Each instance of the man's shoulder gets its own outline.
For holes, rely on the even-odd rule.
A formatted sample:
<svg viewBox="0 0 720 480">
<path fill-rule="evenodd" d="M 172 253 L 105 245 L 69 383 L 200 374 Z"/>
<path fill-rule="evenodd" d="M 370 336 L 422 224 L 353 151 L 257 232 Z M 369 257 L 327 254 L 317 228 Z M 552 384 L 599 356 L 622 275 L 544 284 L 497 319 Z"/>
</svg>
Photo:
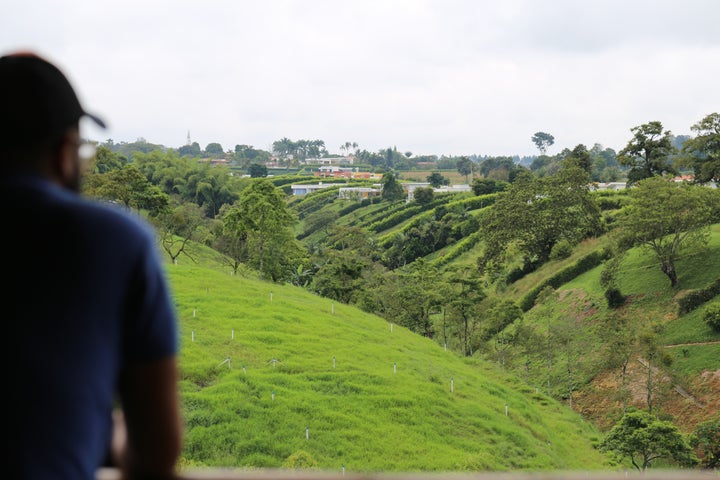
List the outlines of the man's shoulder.
<svg viewBox="0 0 720 480">
<path fill-rule="evenodd" d="M 84 218 L 96 228 L 102 228 L 116 231 L 123 236 L 128 235 L 139 235 L 145 237 L 152 236 L 154 233 L 149 222 L 142 217 L 137 213 L 124 206 L 110 202 L 86 198 L 81 198 L 79 203 L 74 207 L 81 210 Z"/>
<path fill-rule="evenodd" d="M 93 198 L 67 190 L 39 176 L 26 176 L 22 177 L 0 179 L 0 204 L 6 216 L 28 225 L 28 217 L 34 218 L 36 225 L 55 225 L 62 228 L 56 233 L 71 235 L 87 235 L 114 244 L 136 240 L 147 241 L 154 238 L 155 232 L 150 223 L 138 213 L 119 203 Z"/>
</svg>

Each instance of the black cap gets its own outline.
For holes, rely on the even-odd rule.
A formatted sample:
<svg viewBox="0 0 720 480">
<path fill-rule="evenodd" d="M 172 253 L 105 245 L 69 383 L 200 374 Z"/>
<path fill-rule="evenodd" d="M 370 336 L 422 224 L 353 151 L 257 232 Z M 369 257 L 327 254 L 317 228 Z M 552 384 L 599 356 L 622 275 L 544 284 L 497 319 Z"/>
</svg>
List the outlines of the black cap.
<svg viewBox="0 0 720 480">
<path fill-rule="evenodd" d="M 80 104 L 76 94 L 65 75 L 54 65 L 32 52 L 20 52 L 0 57 L 0 147 L 20 147 L 53 139 L 62 135 L 67 128 L 77 124 L 80 118 L 85 116 L 90 118 L 100 127 L 105 128 L 105 123 L 98 117 L 85 111 Z"/>
</svg>

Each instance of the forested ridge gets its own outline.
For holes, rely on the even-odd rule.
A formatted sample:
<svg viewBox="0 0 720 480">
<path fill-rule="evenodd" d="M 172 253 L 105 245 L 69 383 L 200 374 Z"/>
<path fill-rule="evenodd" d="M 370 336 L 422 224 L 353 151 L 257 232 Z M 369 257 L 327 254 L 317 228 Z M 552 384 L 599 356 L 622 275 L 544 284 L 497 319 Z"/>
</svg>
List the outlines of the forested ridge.
<svg viewBox="0 0 720 480">
<path fill-rule="evenodd" d="M 542 154 L 525 164 L 509 157 L 465 157 L 454 159 L 455 172 L 470 181 L 472 192 L 436 194 L 432 187 L 417 188 L 410 202 L 401 187 L 408 179 L 443 185 L 453 170 L 436 169 L 419 179 L 407 156 L 390 149 L 372 154 L 356 150 L 357 156 L 382 175 L 382 193 L 375 198 L 339 198 L 336 182 L 343 186 L 373 186 L 373 181 L 322 179 L 329 187 L 303 196 L 290 196 L 290 184 L 318 183 L 310 168 L 272 177 L 245 156 L 250 146 L 226 155 L 232 165 L 214 165 L 199 156 L 162 148 L 119 151 L 114 143 L 101 144 L 84 186 L 86 193 L 138 210 L 157 226 L 161 247 L 171 263 L 208 262 L 198 246 L 212 249 L 212 263 L 234 275 L 255 277 L 262 283 L 295 285 L 339 304 L 351 305 L 419 335 L 462 357 L 490 361 L 534 391 L 564 403 L 607 433 L 631 407 L 648 411 L 689 433 L 717 420 L 720 401 L 720 191 L 712 186 L 719 181 L 720 117 L 713 113 L 692 127 L 696 135 L 675 146 L 675 140 L 657 121 L 633 128 L 629 144 L 618 153 L 598 146 L 588 149 L 581 145 L 554 156 L 546 156 L 549 134 L 534 137 Z M 599 180 L 626 181 L 627 189 L 597 190 Z M 286 141 L 276 153 L 286 157 L 294 142 Z M 692 174 L 692 181 L 673 181 L 683 174 Z M 241 176 L 254 165 L 255 177 Z M 708 465 L 707 451 L 699 452 Z"/>
</svg>

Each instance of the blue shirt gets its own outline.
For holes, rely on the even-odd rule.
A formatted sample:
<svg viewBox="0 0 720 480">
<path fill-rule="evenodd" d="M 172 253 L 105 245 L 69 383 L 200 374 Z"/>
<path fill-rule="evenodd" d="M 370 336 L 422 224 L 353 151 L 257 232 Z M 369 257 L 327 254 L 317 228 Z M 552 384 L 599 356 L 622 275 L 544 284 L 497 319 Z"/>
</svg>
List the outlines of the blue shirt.
<svg viewBox="0 0 720 480">
<path fill-rule="evenodd" d="M 107 454 L 111 435 L 111 412 L 116 400 L 116 385 L 123 366 L 174 356 L 178 348 L 176 315 L 157 250 L 154 231 L 136 215 L 119 207 L 94 202 L 39 177 L 0 178 L 0 215 L 3 259 L 0 269 L 4 278 L 0 308 L 5 369 L 9 375 L 2 379 L 5 402 L 3 413 L 7 416 L 5 436 L 9 443 L 8 458 L 1 468 L 9 468 L 9 478 L 38 479 L 93 479 Z"/>
</svg>

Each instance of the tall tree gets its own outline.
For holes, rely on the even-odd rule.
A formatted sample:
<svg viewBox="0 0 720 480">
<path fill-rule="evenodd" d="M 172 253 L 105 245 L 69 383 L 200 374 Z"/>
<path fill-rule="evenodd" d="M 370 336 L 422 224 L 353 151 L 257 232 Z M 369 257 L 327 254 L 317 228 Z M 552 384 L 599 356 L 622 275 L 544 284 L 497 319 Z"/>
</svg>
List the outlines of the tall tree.
<svg viewBox="0 0 720 480">
<path fill-rule="evenodd" d="M 357 295 L 365 293 L 366 276 L 373 267 L 370 258 L 375 247 L 372 239 L 368 236 L 367 231 L 361 228 L 336 225 L 330 231 L 327 243 L 328 248 L 319 254 L 320 264 L 310 283 L 310 289 L 321 295 L 346 303 L 354 302 Z M 372 312 L 375 307 L 370 307 Z"/>
<path fill-rule="evenodd" d="M 88 170 L 90 175 L 95 174 L 104 174 L 110 171 L 120 169 L 123 165 L 127 163 L 127 159 L 114 152 L 108 147 L 101 145 L 97 147 L 96 155 L 90 160 L 90 164 Z"/>
<path fill-rule="evenodd" d="M 463 355 L 472 356 L 475 343 L 475 338 L 479 331 L 481 311 L 479 303 L 487 297 L 482 287 L 482 281 L 478 274 L 477 269 L 470 267 L 462 267 L 458 269 L 448 271 L 447 280 L 450 286 L 447 300 L 447 312 L 450 319 L 457 327 L 457 333 Z"/>
<path fill-rule="evenodd" d="M 633 137 L 619 153 L 617 159 L 619 164 L 630 167 L 627 177 L 629 185 L 635 184 L 640 180 L 665 173 L 676 173 L 671 165 L 670 158 L 676 151 L 672 144 L 672 136 L 669 130 L 663 131 L 662 123 L 658 121 L 653 121 L 631 128 Z"/>
<path fill-rule="evenodd" d="M 214 239 L 213 244 L 214 248 L 222 254 L 221 261 L 232 268 L 233 274 L 237 273 L 240 266 L 248 261 L 249 257 L 248 246 L 248 231 L 242 223 L 242 217 L 235 212 L 231 217 L 227 215 L 232 206 L 224 205 L 220 212 L 220 224 Z"/>
<path fill-rule="evenodd" d="M 196 171 L 196 174 L 191 176 L 188 180 L 187 187 L 194 186 L 195 192 L 193 201 L 203 208 L 206 215 L 210 218 L 214 218 L 219 212 L 220 208 L 224 205 L 233 203 L 238 197 L 231 184 L 233 180 L 229 170 L 226 166 L 211 166 L 203 163 Z"/>
<path fill-rule="evenodd" d="M 382 199 L 392 202 L 400 200 L 405 196 L 404 190 L 401 184 L 397 180 L 395 176 L 392 172 L 388 172 L 383 175 L 382 182 L 383 186 L 381 195 Z"/>
<path fill-rule="evenodd" d="M 543 132 L 539 131 L 534 134 L 531 138 L 532 141 L 536 146 L 542 155 L 546 154 L 548 148 L 553 145 L 555 140 L 553 135 Z"/>
<path fill-rule="evenodd" d="M 660 264 L 662 272 L 669 278 L 672 288 L 678 284 L 678 278 L 675 262 L 684 250 L 697 249 L 706 245 L 709 238 L 709 225 L 720 221 L 720 191 L 702 186 L 688 183 L 678 183 L 666 178 L 654 177 L 639 181 L 636 187 L 629 190 L 630 203 L 618 221 L 625 237 L 631 244 L 641 246 L 654 252 Z"/>
<path fill-rule="evenodd" d="M 413 192 L 413 197 L 415 202 L 421 205 L 426 205 L 433 201 L 434 195 L 434 191 L 431 187 L 424 188 L 426 187 L 418 187 Z"/>
<path fill-rule="evenodd" d="M 584 145 L 579 144 L 565 157 L 564 161 L 573 163 L 578 166 L 584 170 L 589 174 L 592 172 L 593 164 L 592 158 L 590 153 Z"/>
<path fill-rule="evenodd" d="M 447 185 L 451 182 L 439 172 L 434 170 L 430 175 L 425 178 L 430 184 L 433 188 L 438 188 L 444 185 Z"/>
<path fill-rule="evenodd" d="M 255 163 L 251 163 L 248 168 L 248 172 L 251 178 L 258 178 L 267 177 L 268 171 L 266 166 L 259 164 Z"/>
<path fill-rule="evenodd" d="M 582 371 L 582 364 L 589 348 L 587 332 L 583 328 L 582 321 L 571 316 L 562 316 L 559 323 L 555 324 L 552 334 L 557 350 L 558 355 L 564 359 L 564 379 L 567 386 L 566 393 L 569 407 L 573 409 L 573 396 L 576 386 L 580 382 L 577 377 L 578 371 Z"/>
<path fill-rule="evenodd" d="M 88 178 L 83 186 L 85 193 L 92 196 L 120 203 L 128 208 L 147 211 L 151 216 L 155 216 L 169 205 L 169 197 L 156 186 L 152 184 L 134 164 L 130 163 L 119 169 L 112 170 L 105 174 L 95 174 Z"/>
<path fill-rule="evenodd" d="M 522 309 L 512 300 L 496 300 L 491 302 L 485 313 L 488 321 L 483 329 L 483 338 L 489 338 L 494 334 L 496 337 L 496 350 L 498 354 L 498 362 L 503 370 L 505 367 L 509 350 L 520 338 L 515 334 L 518 332 L 508 332 L 508 327 L 515 322 L 521 320 L 523 315 Z"/>
<path fill-rule="evenodd" d="M 194 143 L 188 145 L 184 145 L 178 148 L 178 153 L 182 156 L 199 157 L 202 153 L 200 145 L 196 142 L 192 142 Z"/>
<path fill-rule="evenodd" d="M 370 261 L 366 258 L 356 255 L 350 250 L 331 250 L 326 252 L 324 259 L 325 263 L 321 265 L 313 276 L 310 286 L 311 290 L 322 296 L 345 303 L 351 303 L 356 295 L 363 289 L 363 273 L 370 265 Z"/>
<path fill-rule="evenodd" d="M 440 278 L 438 270 L 421 259 L 411 264 L 408 269 L 398 274 L 400 286 L 395 294 L 397 302 L 396 316 L 397 322 L 415 332 L 428 338 L 433 338 L 435 333 L 431 315 L 434 311 L 438 310 L 443 299 L 442 293 L 444 289 L 439 286 Z"/>
<path fill-rule="evenodd" d="M 221 144 L 216 142 L 208 144 L 205 149 L 205 155 L 209 156 L 224 157 L 225 153 Z"/>
<path fill-rule="evenodd" d="M 283 138 L 272 143 L 272 148 L 274 153 L 275 153 L 283 159 L 287 159 L 289 155 L 293 154 L 295 150 L 296 146 L 295 142 L 284 136 Z"/>
<path fill-rule="evenodd" d="M 153 218 L 153 223 L 158 231 L 161 247 L 168 255 L 173 263 L 176 263 L 180 255 L 184 255 L 194 262 L 195 260 L 188 249 L 190 242 L 201 240 L 198 236 L 200 228 L 206 221 L 204 216 L 200 207 L 192 203 L 176 204 L 163 210 L 160 214 Z"/>
<path fill-rule="evenodd" d="M 479 172 L 483 177 L 498 180 L 509 181 L 509 172 L 513 170 L 516 166 L 512 157 L 489 157 L 480 162 L 479 167 Z"/>
<path fill-rule="evenodd" d="M 628 321 L 624 316 L 612 314 L 606 318 L 606 322 L 600 330 L 600 334 L 603 341 L 604 348 L 603 357 L 607 367 L 612 369 L 619 368 L 620 383 L 618 396 L 623 408 L 623 413 L 626 412 L 631 394 L 628 388 L 628 369 L 631 360 L 638 349 L 638 334 L 639 326 L 637 322 Z"/>
<path fill-rule="evenodd" d="M 686 162 L 693 167 L 696 183 L 704 183 L 713 182 L 720 183 L 720 113 L 711 113 L 690 128 L 696 135 L 695 137 L 686 141 L 683 146 L 682 151 L 687 158 Z"/>
<path fill-rule="evenodd" d="M 309 141 L 308 146 L 308 155 L 312 157 L 317 158 L 326 153 L 325 144 L 323 140 L 316 139 Z"/>
<path fill-rule="evenodd" d="M 531 265 L 544 262 L 548 259 L 553 248 L 558 241 L 565 240 L 573 244 L 599 229 L 600 211 L 589 189 L 589 178 L 586 171 L 570 164 L 561 169 L 556 175 L 549 177 L 537 178 L 528 172 L 519 176 L 507 191 L 499 193 L 495 204 L 483 214 L 480 221 L 482 229 L 485 233 L 485 249 L 480 265 L 484 268 L 489 265 L 503 263 L 508 249 L 513 246 L 517 248 L 523 258 L 525 268 L 530 268 Z"/>
<path fill-rule="evenodd" d="M 622 459 L 629 458 L 633 466 L 640 471 L 644 471 L 651 465 L 654 460 L 662 458 L 674 461 L 683 466 L 691 466 L 696 464 L 698 460 L 687 439 L 676 426 L 669 422 L 659 420 L 648 412 L 637 410 L 629 410 L 611 430 L 600 445 L 601 450 L 612 452 Z"/>
<path fill-rule="evenodd" d="M 471 159 L 466 156 L 462 156 L 457 162 L 456 167 L 459 174 L 465 176 L 466 183 L 469 183 L 469 177 L 473 171 L 474 163 Z"/>
<path fill-rule="evenodd" d="M 499 181 L 488 178 L 474 178 L 471 185 L 474 194 L 479 196 L 504 191 L 508 185 L 508 183 L 503 181 Z"/>
<path fill-rule="evenodd" d="M 296 219 L 287 206 L 283 193 L 267 179 L 255 179 L 242 191 L 239 200 L 227 212 L 224 217 L 226 228 L 238 236 L 247 236 L 249 262 L 258 269 L 261 278 L 270 277 L 274 280 L 282 278 L 283 273 L 290 274 L 282 271 L 298 264 L 297 259 L 299 249 L 291 229 Z"/>
</svg>

